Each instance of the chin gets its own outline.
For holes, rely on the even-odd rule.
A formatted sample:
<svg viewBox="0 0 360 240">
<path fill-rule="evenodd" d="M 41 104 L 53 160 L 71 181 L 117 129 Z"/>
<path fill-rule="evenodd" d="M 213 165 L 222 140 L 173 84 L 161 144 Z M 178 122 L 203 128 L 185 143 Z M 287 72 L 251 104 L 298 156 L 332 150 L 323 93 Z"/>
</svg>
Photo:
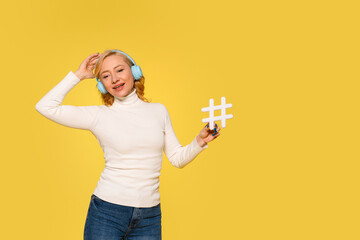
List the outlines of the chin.
<svg viewBox="0 0 360 240">
<path fill-rule="evenodd" d="M 116 92 L 112 92 L 112 95 L 115 96 L 120 97 L 124 97 L 128 95 L 133 91 L 131 90 L 122 90 L 124 91 Z"/>
</svg>

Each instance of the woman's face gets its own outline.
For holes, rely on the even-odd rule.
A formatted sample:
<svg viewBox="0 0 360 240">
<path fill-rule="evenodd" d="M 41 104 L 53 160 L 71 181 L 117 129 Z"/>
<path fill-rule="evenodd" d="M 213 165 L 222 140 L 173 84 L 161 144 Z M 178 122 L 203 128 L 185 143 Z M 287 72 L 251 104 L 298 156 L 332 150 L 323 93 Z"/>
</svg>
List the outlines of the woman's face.
<svg viewBox="0 0 360 240">
<path fill-rule="evenodd" d="M 134 79 L 131 70 L 130 66 L 126 63 L 122 57 L 117 55 L 112 55 L 105 58 L 103 62 L 102 67 L 100 71 L 100 79 L 106 89 L 112 96 L 116 97 L 124 97 L 128 95 L 133 91 L 134 87 Z"/>
</svg>

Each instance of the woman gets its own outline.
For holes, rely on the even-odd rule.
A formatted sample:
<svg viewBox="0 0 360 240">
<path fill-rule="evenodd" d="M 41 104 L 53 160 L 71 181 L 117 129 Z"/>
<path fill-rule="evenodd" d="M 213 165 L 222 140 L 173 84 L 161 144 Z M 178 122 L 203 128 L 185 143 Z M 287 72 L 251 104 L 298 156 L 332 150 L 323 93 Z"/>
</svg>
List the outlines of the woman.
<svg viewBox="0 0 360 240">
<path fill-rule="evenodd" d="M 169 160 L 175 167 L 182 168 L 190 162 L 202 151 L 208 147 L 207 143 L 219 137 L 220 127 L 210 130 L 207 124 L 189 145 L 181 146 L 173 130 L 169 114 L 165 106 L 160 103 L 150 103 L 144 96 L 144 85 L 145 79 L 139 66 L 124 52 L 117 50 L 107 50 L 102 54 L 97 53 L 89 56 L 83 61 L 75 72 L 70 71 L 65 78 L 46 94 L 36 105 L 36 110 L 49 119 L 68 127 L 90 130 L 97 139 L 104 152 L 105 166 L 95 189 L 91 197 L 84 229 L 84 240 L 150 239 L 157 240 L 161 239 L 161 216 L 159 186 L 159 179 L 162 161 L 163 150 Z M 65 96 L 76 84 L 85 79 L 90 79 L 95 77 L 98 82 L 98 89 L 105 105 L 81 106 L 61 105 Z"/>
</svg>

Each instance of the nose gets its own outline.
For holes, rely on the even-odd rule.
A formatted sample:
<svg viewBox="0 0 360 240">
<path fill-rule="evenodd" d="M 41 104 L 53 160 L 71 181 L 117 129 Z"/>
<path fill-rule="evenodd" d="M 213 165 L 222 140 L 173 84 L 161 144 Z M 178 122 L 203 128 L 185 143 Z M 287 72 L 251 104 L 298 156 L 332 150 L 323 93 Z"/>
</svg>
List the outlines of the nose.
<svg viewBox="0 0 360 240">
<path fill-rule="evenodd" d="M 117 75 L 115 72 L 114 77 L 112 83 L 117 83 L 115 82 L 119 81 L 120 77 L 118 73 Z"/>
</svg>

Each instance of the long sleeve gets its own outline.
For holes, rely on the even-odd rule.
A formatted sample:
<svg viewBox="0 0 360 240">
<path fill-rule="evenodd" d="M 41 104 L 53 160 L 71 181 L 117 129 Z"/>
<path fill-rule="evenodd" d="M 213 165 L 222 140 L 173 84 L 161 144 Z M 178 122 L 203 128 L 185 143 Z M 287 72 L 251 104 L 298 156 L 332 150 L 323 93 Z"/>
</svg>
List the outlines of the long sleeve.
<svg viewBox="0 0 360 240">
<path fill-rule="evenodd" d="M 203 148 L 199 145 L 195 137 L 193 141 L 189 144 L 183 147 L 179 142 L 173 129 L 169 113 L 165 106 L 163 105 L 165 117 L 165 142 L 164 151 L 167 157 L 173 166 L 178 168 L 182 168 L 189 163 L 201 152 L 208 147 L 207 143 Z"/>
<path fill-rule="evenodd" d="M 35 107 L 38 112 L 47 118 L 53 121 L 68 127 L 76 128 L 81 129 L 91 130 L 92 126 L 99 111 L 100 107 L 95 105 L 91 106 L 80 106 L 64 105 L 60 105 L 63 101 L 67 93 L 76 85 L 81 81 L 71 70 L 61 82 L 60 82 L 43 97 L 40 100 Z"/>
</svg>

